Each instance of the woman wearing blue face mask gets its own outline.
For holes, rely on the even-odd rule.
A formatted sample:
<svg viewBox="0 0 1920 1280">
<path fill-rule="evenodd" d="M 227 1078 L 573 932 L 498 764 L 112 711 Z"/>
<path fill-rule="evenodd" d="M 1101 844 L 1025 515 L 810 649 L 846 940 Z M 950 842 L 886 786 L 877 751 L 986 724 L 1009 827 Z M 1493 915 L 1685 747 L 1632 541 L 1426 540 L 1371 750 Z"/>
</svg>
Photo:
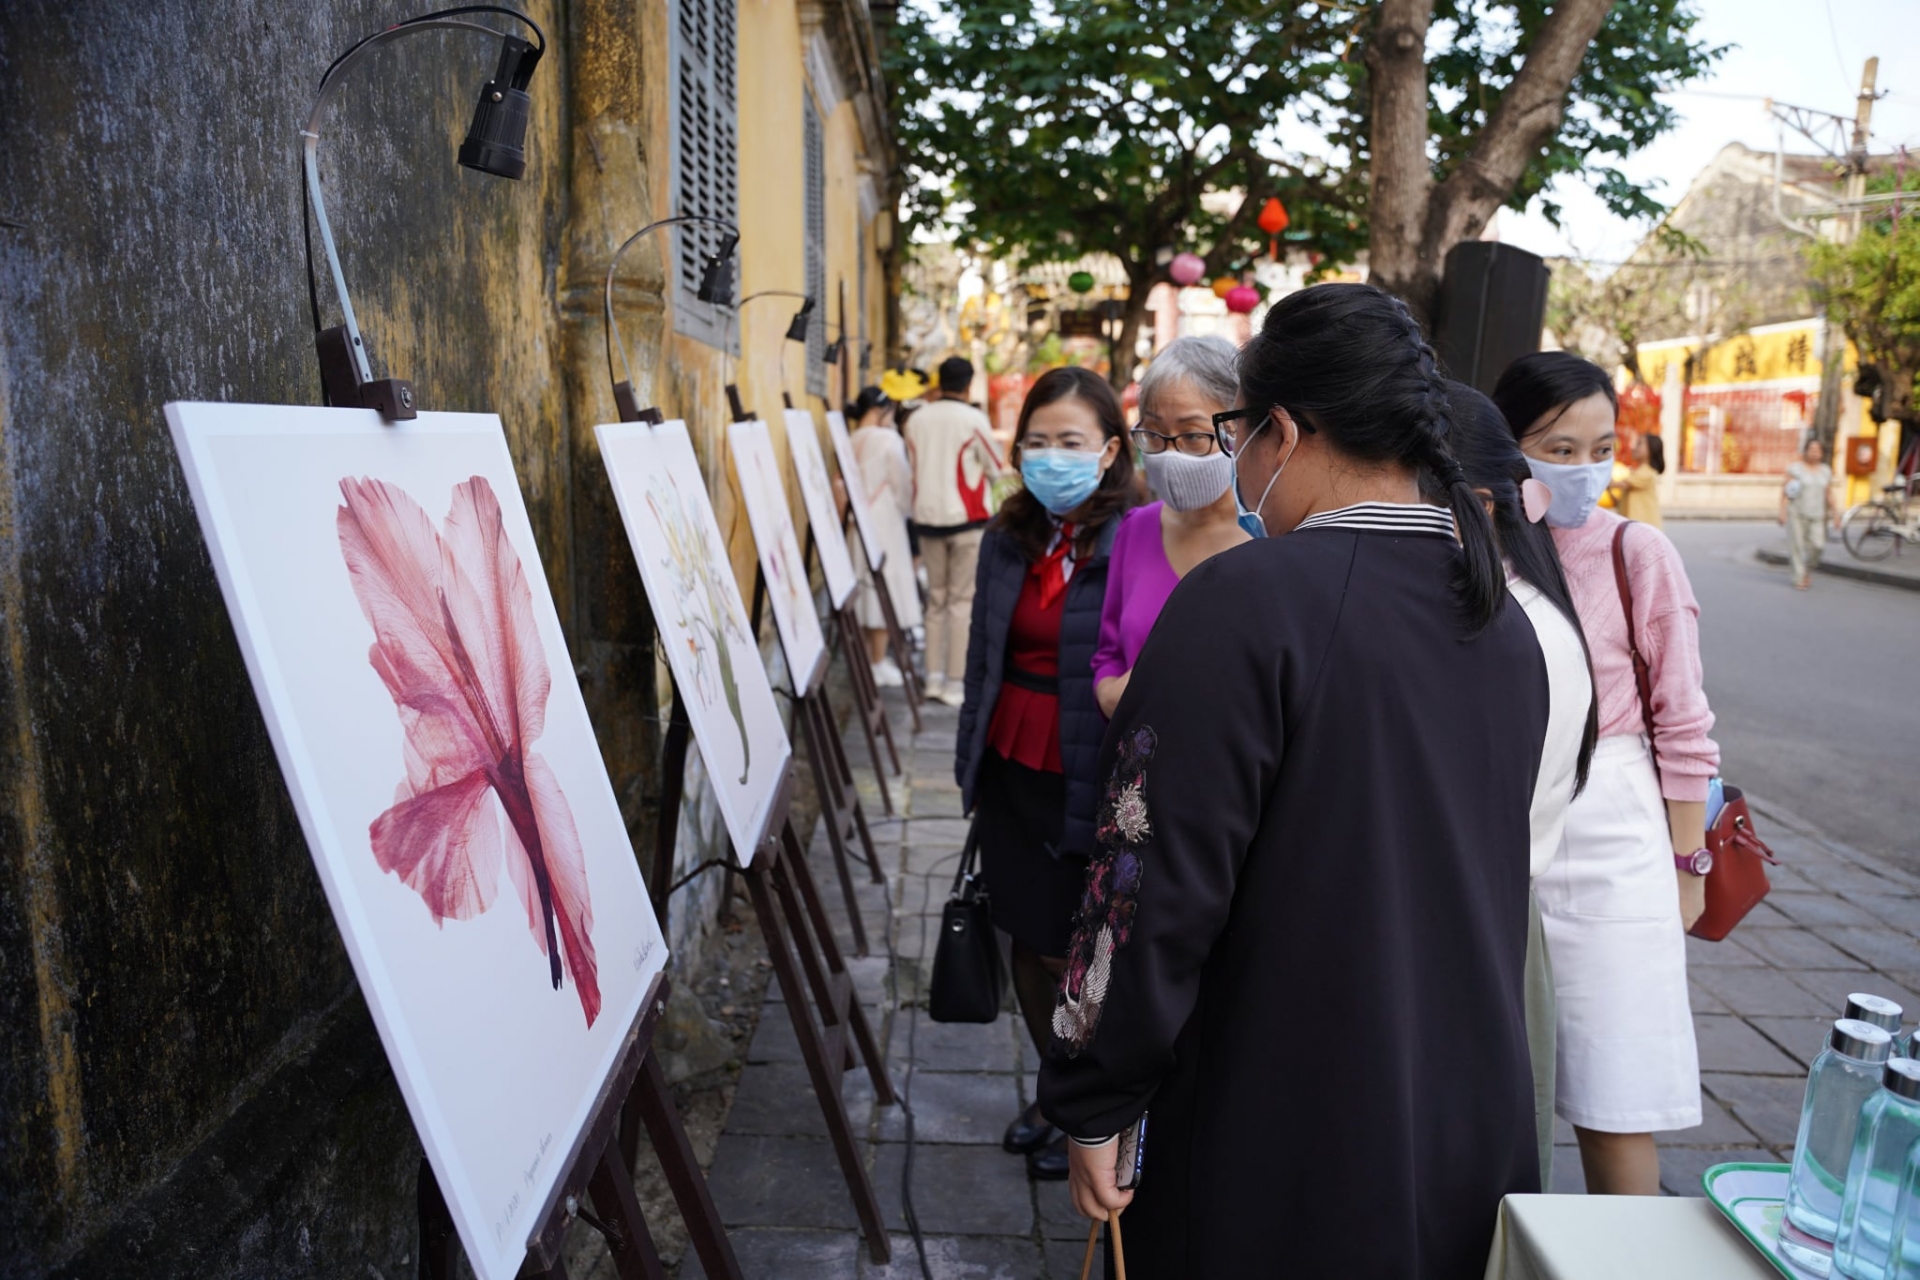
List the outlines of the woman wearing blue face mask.
<svg viewBox="0 0 1920 1280">
<path fill-rule="evenodd" d="M 1719 761 L 1699 656 L 1696 603 L 1678 552 L 1661 531 L 1595 506 L 1611 480 L 1617 401 L 1605 371 L 1568 353 L 1554 352 L 1521 356 L 1502 375 L 1493 394 L 1534 474 L 1553 494 L 1546 514 L 1591 655 L 1600 730 L 1587 784 L 1568 811 L 1561 854 L 1535 883 L 1556 991 L 1556 1112 L 1574 1126 L 1589 1193 L 1659 1195 L 1659 1163 L 1652 1134 L 1701 1124 L 1698 1065 L 1687 983 L 1684 932 L 1704 911 L 1704 800 Z M 1631 656 L 1636 649 L 1648 665 L 1652 707 L 1643 709 Z M 1615 572 L 1616 543 L 1626 572 L 1634 612 L 1628 618 Z M 1655 732 L 1651 748 L 1644 731 L 1650 716 Z"/>
<path fill-rule="evenodd" d="M 1107 382 L 1089 370 L 1069 367 L 1049 371 L 1035 382 L 1022 408 L 1012 449 L 1024 482 L 988 528 L 980 548 L 957 742 L 956 774 L 967 810 L 974 813 L 995 925 L 1011 935 L 1014 987 L 1036 1049 L 1045 1052 L 1054 998 L 1094 842 L 1093 819 L 1098 793 L 1096 761 L 1105 725 L 1093 693 L 1092 658 L 1098 640 L 1110 552 L 1119 517 L 1141 500 L 1121 409 Z M 1010 1153 L 1027 1155 L 1032 1176 L 1056 1179 L 1067 1175 L 1065 1141 L 1031 1108 L 1010 1125 L 1003 1144 Z"/>
</svg>

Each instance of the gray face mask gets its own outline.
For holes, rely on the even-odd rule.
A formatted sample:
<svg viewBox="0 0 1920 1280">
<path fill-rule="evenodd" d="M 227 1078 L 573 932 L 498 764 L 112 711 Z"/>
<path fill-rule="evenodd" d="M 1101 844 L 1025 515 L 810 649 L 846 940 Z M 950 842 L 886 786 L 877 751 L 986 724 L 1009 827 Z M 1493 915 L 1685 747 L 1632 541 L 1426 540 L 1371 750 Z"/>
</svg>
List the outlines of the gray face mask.
<svg viewBox="0 0 1920 1280">
<path fill-rule="evenodd" d="M 1233 482 L 1233 465 L 1231 457 L 1218 451 L 1205 457 L 1192 457 L 1170 449 L 1163 452 L 1144 455 L 1146 478 L 1153 491 L 1173 510 L 1184 513 L 1200 510 L 1218 501 Z"/>
</svg>

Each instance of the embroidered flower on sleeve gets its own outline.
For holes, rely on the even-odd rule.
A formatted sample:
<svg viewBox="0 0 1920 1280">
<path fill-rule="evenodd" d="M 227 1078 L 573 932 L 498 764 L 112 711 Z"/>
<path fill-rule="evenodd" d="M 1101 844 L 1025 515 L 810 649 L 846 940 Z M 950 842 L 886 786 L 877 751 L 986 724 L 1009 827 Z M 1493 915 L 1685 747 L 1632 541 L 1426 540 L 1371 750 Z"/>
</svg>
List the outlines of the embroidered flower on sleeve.
<svg viewBox="0 0 1920 1280">
<path fill-rule="evenodd" d="M 1143 726 L 1123 742 L 1095 824 L 1099 849 L 1091 863 L 1051 1027 L 1072 1057 L 1085 1048 L 1095 1033 L 1108 988 L 1113 957 L 1130 940 L 1143 868 L 1136 847 L 1153 834 L 1144 788 L 1145 772 L 1158 744 L 1153 729 Z"/>
</svg>

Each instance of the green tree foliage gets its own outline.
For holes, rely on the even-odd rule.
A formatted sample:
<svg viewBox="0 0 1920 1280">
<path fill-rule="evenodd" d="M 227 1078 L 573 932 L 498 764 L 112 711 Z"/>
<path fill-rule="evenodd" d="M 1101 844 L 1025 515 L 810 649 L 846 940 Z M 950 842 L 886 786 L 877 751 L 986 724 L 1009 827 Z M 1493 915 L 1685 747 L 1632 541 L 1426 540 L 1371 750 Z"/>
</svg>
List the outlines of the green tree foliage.
<svg viewBox="0 0 1920 1280">
<path fill-rule="evenodd" d="M 1824 241 L 1810 245 L 1807 256 L 1816 291 L 1833 323 L 1838 324 L 1858 349 L 1862 365 L 1878 365 L 1885 390 L 1879 401 L 1888 416 L 1907 422 L 1920 422 L 1920 407 L 1915 400 L 1915 377 L 1920 371 L 1920 177 L 1907 177 L 1902 194 L 1914 193 L 1911 204 L 1882 204 L 1847 243 Z M 1891 195 L 1896 189 L 1894 177 L 1884 176 L 1869 181 L 1868 194 Z"/>
<path fill-rule="evenodd" d="M 1280 195 L 1293 218 L 1288 239 L 1334 263 L 1351 261 L 1368 242 L 1369 84 L 1364 56 L 1378 4 L 1337 0 L 908 0 L 886 52 L 906 170 L 908 221 L 962 239 L 1020 266 L 1108 252 L 1125 264 L 1132 297 L 1115 372 L 1120 379 L 1163 250 L 1202 251 L 1214 272 L 1234 266 L 1265 245 L 1253 221 L 1266 195 Z M 1571 110 L 1502 200 L 1521 207 L 1557 175 L 1582 175 L 1620 213 L 1645 216 L 1659 209 L 1650 193 L 1626 180 L 1613 164 L 1674 123 L 1656 94 L 1699 74 L 1720 53 L 1694 38 L 1695 0 L 1638 0 L 1611 9 L 1573 78 Z M 1432 176 L 1440 182 L 1465 164 L 1550 12 L 1546 1 L 1436 0 L 1428 49 Z M 1202 193 L 1237 189 L 1251 194 L 1231 219 L 1203 211 Z"/>
</svg>

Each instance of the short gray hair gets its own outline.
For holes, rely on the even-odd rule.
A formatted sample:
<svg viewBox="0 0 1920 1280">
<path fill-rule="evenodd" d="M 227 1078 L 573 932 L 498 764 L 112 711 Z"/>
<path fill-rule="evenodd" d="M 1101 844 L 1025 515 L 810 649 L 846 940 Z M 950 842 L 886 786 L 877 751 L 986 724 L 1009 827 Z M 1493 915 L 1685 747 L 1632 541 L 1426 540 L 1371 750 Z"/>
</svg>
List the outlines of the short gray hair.
<svg viewBox="0 0 1920 1280">
<path fill-rule="evenodd" d="M 1158 394 L 1176 384 L 1185 383 L 1223 409 L 1233 406 L 1239 395 L 1238 351 L 1230 341 L 1216 335 L 1194 335 L 1177 338 L 1153 358 L 1140 382 L 1139 405 L 1144 416 Z"/>
</svg>

